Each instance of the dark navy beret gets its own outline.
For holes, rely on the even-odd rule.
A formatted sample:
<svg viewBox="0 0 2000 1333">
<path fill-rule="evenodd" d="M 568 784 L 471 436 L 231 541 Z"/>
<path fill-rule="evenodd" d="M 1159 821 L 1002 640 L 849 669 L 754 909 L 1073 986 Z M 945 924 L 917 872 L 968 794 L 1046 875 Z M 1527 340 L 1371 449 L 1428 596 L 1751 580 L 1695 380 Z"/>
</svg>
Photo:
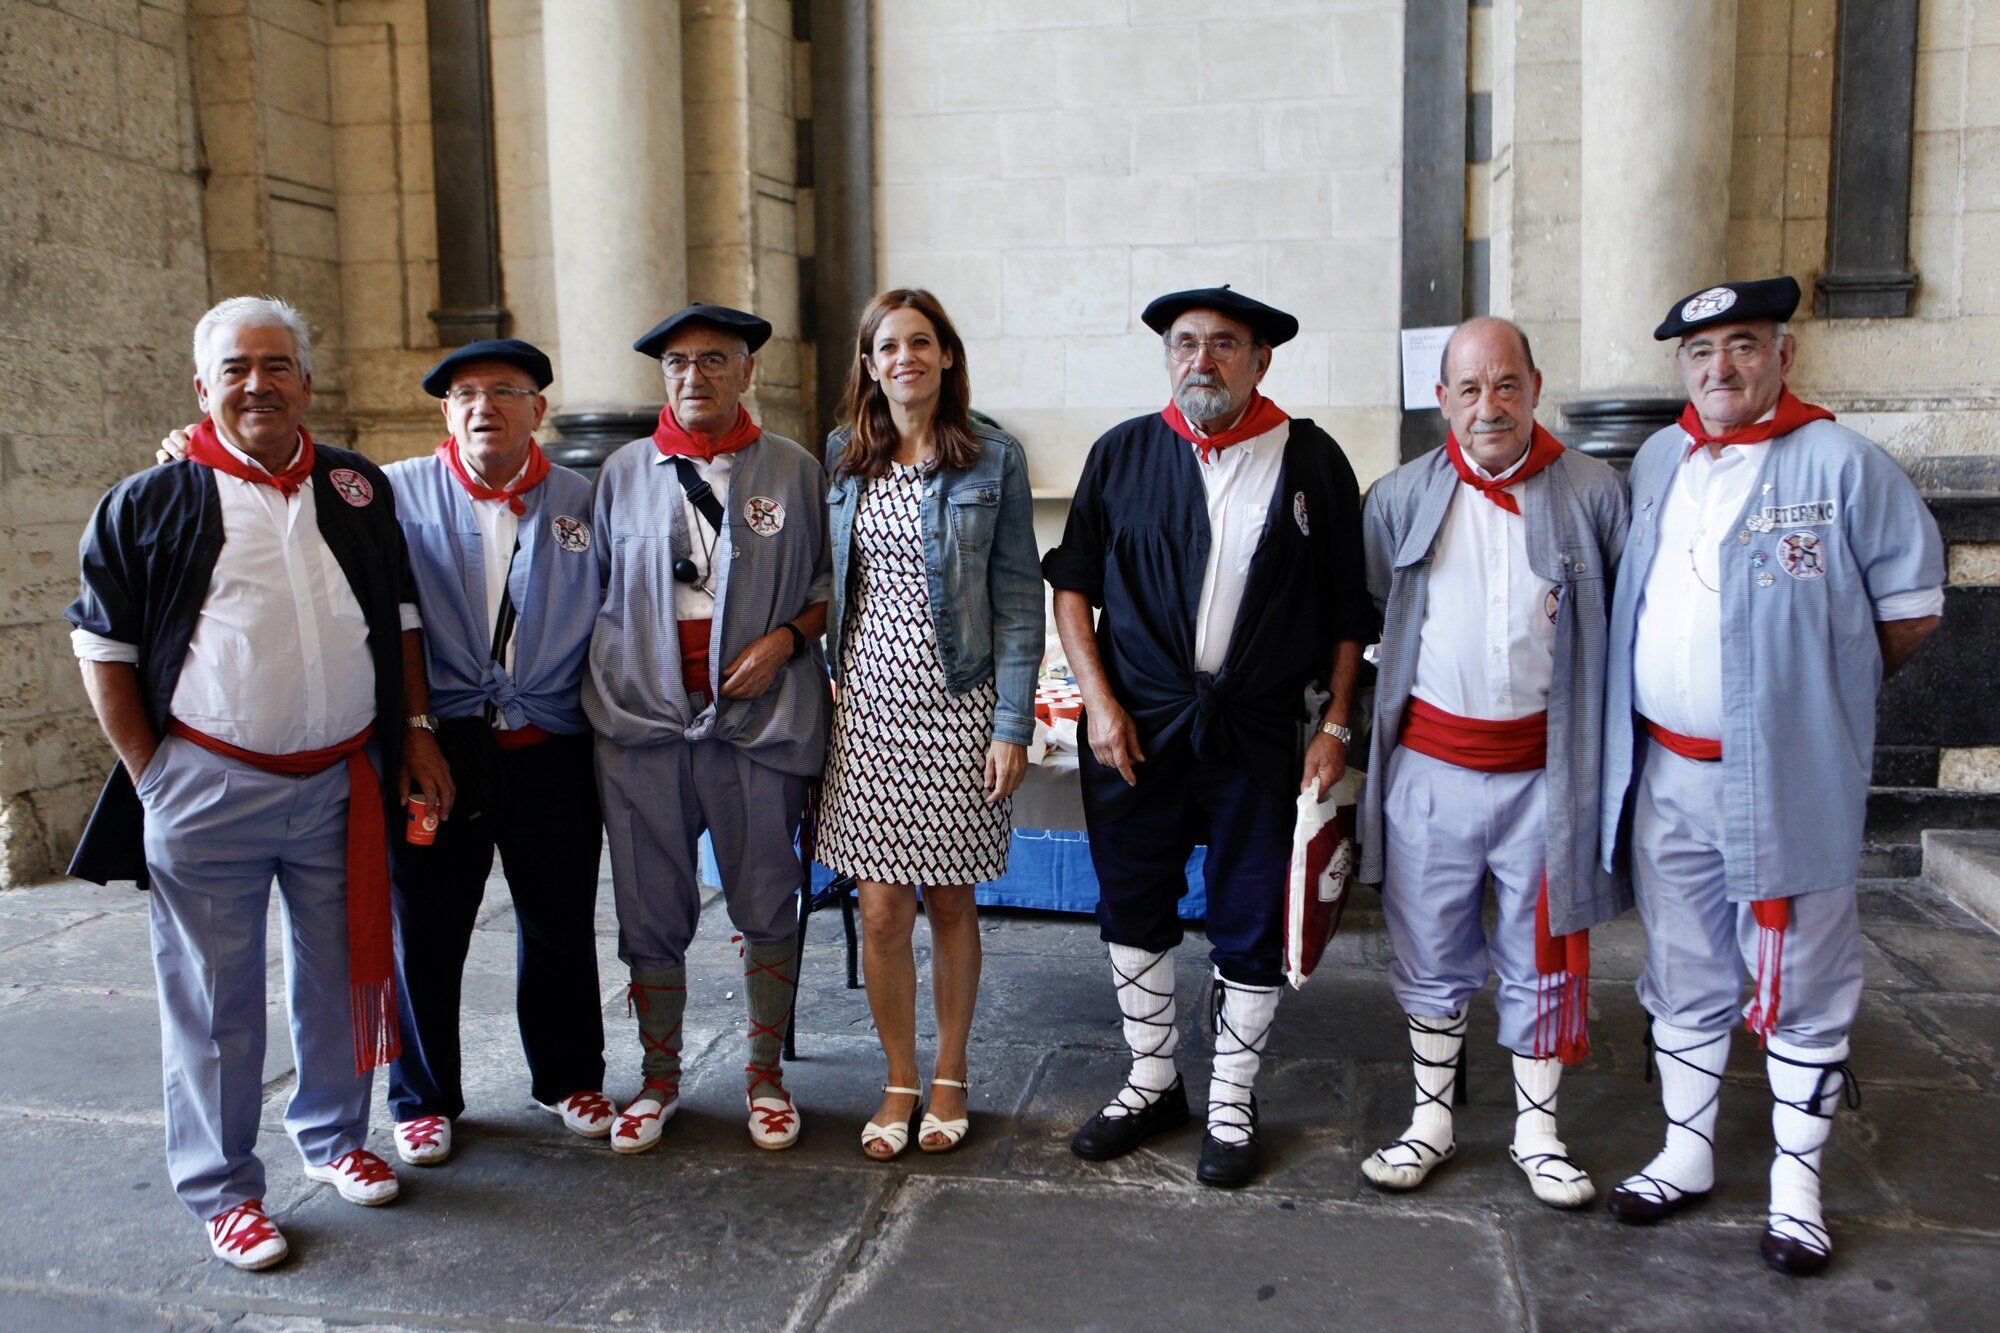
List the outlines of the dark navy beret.
<svg viewBox="0 0 2000 1333">
<path fill-rule="evenodd" d="M 1724 284 L 1710 287 L 1676 301 L 1666 318 L 1654 331 L 1654 339 L 1662 341 L 1686 336 L 1699 329 L 1717 324 L 1761 320 L 1784 322 L 1792 317 L 1801 300 L 1801 289 L 1794 278 L 1785 276 L 1777 278 Z"/>
<path fill-rule="evenodd" d="M 1142 321 L 1157 333 L 1165 335 L 1179 316 L 1190 309 L 1209 309 L 1238 320 L 1255 330 L 1263 341 L 1274 346 L 1291 340 L 1299 332 L 1299 322 L 1294 316 L 1234 291 L 1226 284 L 1220 287 L 1168 293 L 1152 301 L 1142 313 Z"/>
<path fill-rule="evenodd" d="M 532 345 L 518 338 L 473 341 L 449 353 L 423 377 L 422 386 L 432 397 L 442 398 L 447 395 L 456 372 L 465 365 L 480 362 L 500 362 L 518 367 L 531 376 L 538 390 L 546 388 L 554 377 L 549 357 Z"/>
<path fill-rule="evenodd" d="M 772 336 L 772 325 L 767 321 L 745 311 L 713 304 L 693 304 L 667 317 L 632 344 L 635 351 L 656 359 L 673 334 L 685 324 L 706 324 L 726 333 L 742 337 L 749 352 L 754 353 Z"/>
</svg>

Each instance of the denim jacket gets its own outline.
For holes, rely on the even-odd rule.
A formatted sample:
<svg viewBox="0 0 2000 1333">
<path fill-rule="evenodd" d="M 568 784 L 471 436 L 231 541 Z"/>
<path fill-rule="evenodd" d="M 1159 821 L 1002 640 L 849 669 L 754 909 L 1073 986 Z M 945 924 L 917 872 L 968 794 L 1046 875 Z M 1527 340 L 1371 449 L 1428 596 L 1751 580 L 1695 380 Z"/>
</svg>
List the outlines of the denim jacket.
<svg viewBox="0 0 2000 1333">
<path fill-rule="evenodd" d="M 971 430 L 982 446 L 979 459 L 967 469 L 942 467 L 923 482 L 922 522 L 932 622 L 948 687 L 960 695 L 993 678 L 998 696 L 992 739 L 1025 745 L 1033 738 L 1034 695 L 1045 639 L 1045 610 L 1028 475 L 1022 446 L 1008 434 L 975 421 Z M 852 539 L 855 515 L 867 482 L 839 470 L 849 433 L 842 428 L 827 439 L 828 508 L 833 564 L 833 589 L 826 636 L 828 666 L 837 685 L 844 661 L 843 627 L 853 591 Z"/>
</svg>

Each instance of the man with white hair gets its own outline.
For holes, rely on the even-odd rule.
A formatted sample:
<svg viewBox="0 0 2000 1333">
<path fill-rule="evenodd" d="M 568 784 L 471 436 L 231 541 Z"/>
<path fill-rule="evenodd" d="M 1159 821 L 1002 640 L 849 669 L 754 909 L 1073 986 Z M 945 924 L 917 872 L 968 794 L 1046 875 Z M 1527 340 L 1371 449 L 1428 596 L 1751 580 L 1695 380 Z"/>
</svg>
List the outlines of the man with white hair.
<svg viewBox="0 0 2000 1333">
<path fill-rule="evenodd" d="M 1668 1124 L 1662 1151 L 1610 1195 L 1608 1210 L 1626 1224 L 1653 1224 L 1705 1198 L 1714 1184 L 1713 1141 L 1730 1038 L 1748 974 L 1753 996 L 1740 1012 L 1765 1049 L 1776 1145 L 1762 1254 L 1774 1269 L 1799 1276 L 1824 1269 L 1832 1250 L 1820 1200 L 1820 1161 L 1842 1093 L 1853 1096 L 1848 1040 L 1864 981 L 1856 891 L 1880 680 L 1904 664 L 1939 623 L 1945 570 L 1940 532 L 1914 485 L 1887 452 L 1785 387 L 1797 347 L 1786 326 L 1802 295 L 1790 276 L 1715 286 L 1676 301 L 1654 337 L 1673 342 L 1689 401 L 1680 419 L 1643 444 L 1631 469 L 1632 522 L 1611 611 L 1600 837 L 1604 866 L 1628 853 L 1648 950 L 1639 984 Z"/>
<path fill-rule="evenodd" d="M 1226 287 L 1175 292 L 1150 302 L 1140 319 L 1162 338 L 1172 398 L 1164 410 L 1121 423 L 1096 441 L 1086 461 L 1061 544 L 1043 560 L 1064 648 L 1085 700 L 1082 788 L 1099 909 L 1132 1062 L 1123 1086 L 1073 1137 L 1072 1151 L 1089 1161 L 1115 1158 L 1191 1118 L 1173 1055 L 1178 1037 L 1173 951 L 1184 935 L 1176 907 L 1187 888 L 1185 863 L 1203 844 L 1215 1046 L 1198 1180 L 1217 1188 L 1246 1185 L 1259 1168 L 1258 1106 L 1252 1091 L 1281 991 L 1282 916 L 1298 792 L 1315 784 L 1327 791 L 1345 772 L 1354 676 L 1378 622 L 1366 588 L 1356 477 L 1340 447 L 1309 419 L 1294 419 L 1258 391 L 1277 347 L 1298 333 L 1295 317 Z M 1323 682 L 1332 698 L 1309 718 L 1307 687 Z"/>
<path fill-rule="evenodd" d="M 179 1198 L 207 1226 L 213 1254 L 238 1268 L 264 1268 L 285 1258 L 286 1243 L 263 1210 L 264 1170 L 255 1153 L 264 1082 L 266 909 L 274 876 L 285 900 L 289 1000 L 296 1080 L 284 1119 L 312 1177 L 358 1205 L 385 1204 L 398 1193 L 394 1172 L 365 1146 L 373 1068 L 397 1054 L 385 770 L 399 760 L 398 792 L 416 789 L 450 811 L 451 777 L 427 725 L 424 659 L 412 578 L 387 479 L 361 455 L 316 444 L 300 424 L 311 399 L 311 346 L 303 317 L 280 300 L 240 297 L 209 310 L 194 331 L 195 390 L 206 417 L 190 434 L 189 457 L 121 481 L 99 505 L 81 542 L 81 592 L 67 611 L 88 694 L 118 758 L 69 870 L 84 879 L 147 882 L 162 1032 L 168 1169 Z"/>
</svg>

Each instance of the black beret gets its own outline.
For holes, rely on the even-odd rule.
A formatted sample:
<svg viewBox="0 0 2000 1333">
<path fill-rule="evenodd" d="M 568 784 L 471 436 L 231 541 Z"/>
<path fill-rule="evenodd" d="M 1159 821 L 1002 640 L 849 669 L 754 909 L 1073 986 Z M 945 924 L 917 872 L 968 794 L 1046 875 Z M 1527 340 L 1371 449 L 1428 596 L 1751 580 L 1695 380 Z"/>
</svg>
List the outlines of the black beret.
<svg viewBox="0 0 2000 1333">
<path fill-rule="evenodd" d="M 634 350 L 656 360 L 676 329 L 691 323 L 707 324 L 726 333 L 742 337 L 749 352 L 754 353 L 773 335 L 770 322 L 744 311 L 712 304 L 693 304 L 663 319 L 633 344 Z"/>
<path fill-rule="evenodd" d="M 1152 301 L 1142 313 L 1142 321 L 1157 333 L 1165 335 L 1179 316 L 1190 309 L 1210 309 L 1239 320 L 1254 329 L 1263 341 L 1274 346 L 1288 341 L 1298 334 L 1299 324 L 1295 317 L 1254 299 L 1235 292 L 1226 284 L 1220 287 L 1168 293 Z"/>
<path fill-rule="evenodd" d="M 1777 278 L 1724 284 L 1710 287 L 1678 300 L 1654 333 L 1654 339 L 1662 341 L 1686 336 L 1699 329 L 1717 324 L 1761 320 L 1784 322 L 1792 317 L 1801 300 L 1801 289 L 1794 278 L 1786 276 Z"/>
<path fill-rule="evenodd" d="M 500 362 L 518 367 L 531 376 L 538 390 L 546 388 L 554 377 L 549 357 L 531 344 L 518 339 L 479 340 L 469 343 L 448 354 L 427 373 L 421 382 L 423 389 L 433 397 L 445 398 L 458 368 L 477 362 Z"/>
</svg>

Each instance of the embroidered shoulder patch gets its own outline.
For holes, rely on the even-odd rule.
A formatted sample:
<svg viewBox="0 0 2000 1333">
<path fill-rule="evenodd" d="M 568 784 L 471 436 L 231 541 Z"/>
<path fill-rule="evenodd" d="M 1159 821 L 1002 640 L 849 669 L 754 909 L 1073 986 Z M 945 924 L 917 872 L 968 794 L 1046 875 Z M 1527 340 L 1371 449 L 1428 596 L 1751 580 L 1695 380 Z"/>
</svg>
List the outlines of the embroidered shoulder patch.
<svg viewBox="0 0 2000 1333">
<path fill-rule="evenodd" d="M 559 546 L 566 551 L 577 553 L 586 552 L 590 546 L 591 530 L 588 523 L 577 517 L 564 515 L 554 517 L 552 525 L 553 533 Z"/>
<path fill-rule="evenodd" d="M 765 537 L 775 536 L 784 526 L 786 515 L 784 505 L 774 498 L 763 496 L 753 496 L 747 500 L 744 512 L 745 520 L 754 532 Z"/>
<path fill-rule="evenodd" d="M 342 468 L 332 470 L 327 478 L 338 495 L 351 506 L 359 508 L 369 505 L 373 498 L 372 484 L 363 476 L 353 469 Z"/>
<path fill-rule="evenodd" d="M 1809 531 L 1796 531 L 1786 535 L 1779 543 L 1778 554 L 1780 563 L 1787 573 L 1799 580 L 1814 580 L 1824 577 L 1827 571 L 1824 544 L 1819 534 Z"/>
</svg>

